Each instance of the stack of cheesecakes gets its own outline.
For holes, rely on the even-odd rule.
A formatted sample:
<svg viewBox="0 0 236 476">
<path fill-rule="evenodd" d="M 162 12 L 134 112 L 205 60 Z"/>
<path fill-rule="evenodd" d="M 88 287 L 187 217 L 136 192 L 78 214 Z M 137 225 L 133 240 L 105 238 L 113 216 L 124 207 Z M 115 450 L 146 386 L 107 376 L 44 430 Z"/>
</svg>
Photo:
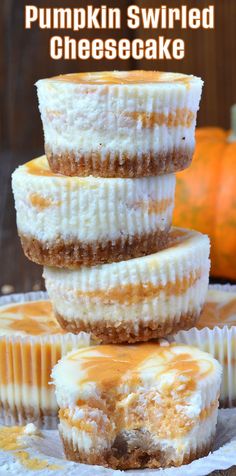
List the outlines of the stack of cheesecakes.
<svg viewBox="0 0 236 476">
<path fill-rule="evenodd" d="M 179 465 L 208 452 L 215 432 L 221 369 L 213 358 L 188 346 L 141 342 L 164 337 L 193 326 L 200 314 L 207 292 L 209 272 L 209 238 L 197 232 L 172 227 L 175 185 L 175 173 L 190 165 L 194 149 L 194 132 L 203 82 L 198 78 L 181 74 L 143 71 L 72 74 L 41 80 L 37 83 L 40 109 L 44 130 L 46 155 L 20 166 L 13 174 L 13 189 L 16 205 L 18 230 L 26 257 L 44 266 L 45 283 L 58 322 L 65 331 L 76 334 L 82 331 L 90 333 L 93 340 L 102 345 L 74 351 L 62 360 L 53 370 L 61 422 L 59 426 L 67 457 L 76 461 L 105 465 L 119 469 Z M 173 417 L 178 422 L 176 432 L 171 429 Z"/>
<path fill-rule="evenodd" d="M 193 326 L 200 313 L 207 290 L 209 267 L 209 238 L 194 231 L 171 228 L 175 188 L 175 173 L 191 164 L 194 147 L 194 133 L 202 86 L 200 78 L 179 74 L 144 71 L 122 72 L 73 74 L 42 80 L 37 83 L 40 108 L 44 130 L 46 155 L 19 167 L 12 176 L 17 213 L 17 224 L 24 251 L 30 259 L 44 266 L 46 286 L 59 322 L 64 329 L 73 332 L 88 331 L 100 342 L 113 344 L 137 342 L 165 336 L 178 330 Z"/>
</svg>

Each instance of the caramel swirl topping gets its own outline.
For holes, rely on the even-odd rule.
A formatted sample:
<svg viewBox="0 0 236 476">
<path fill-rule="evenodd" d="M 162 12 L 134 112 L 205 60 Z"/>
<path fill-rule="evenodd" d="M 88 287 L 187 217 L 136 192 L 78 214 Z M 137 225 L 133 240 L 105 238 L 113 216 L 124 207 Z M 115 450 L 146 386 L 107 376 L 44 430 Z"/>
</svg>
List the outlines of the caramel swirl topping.
<svg viewBox="0 0 236 476">
<path fill-rule="evenodd" d="M 141 379 L 142 372 L 152 369 L 158 377 L 172 371 L 180 377 L 186 377 L 185 383 L 179 389 L 180 393 L 194 390 L 196 385 L 197 380 L 205 377 L 212 369 L 212 365 L 210 361 L 199 361 L 186 350 L 185 352 L 178 352 L 178 344 L 162 346 L 157 343 L 147 344 L 131 345 L 127 346 L 123 345 L 102 345 L 98 347 L 93 347 L 82 349 L 68 357 L 68 360 L 81 362 L 81 370 L 85 372 L 85 376 L 82 380 L 83 383 L 90 382 L 94 382 L 104 391 L 112 387 L 118 387 L 124 378 L 128 384 L 139 384 Z M 176 380 L 179 385 L 178 378 Z"/>
<path fill-rule="evenodd" d="M 35 301 L 6 306 L 0 309 L 0 327 L 1 329 L 0 334 L 4 335 L 6 333 L 18 333 L 28 335 L 37 335 L 60 334 L 66 332 L 61 329 L 54 316 L 51 303 L 47 300 L 40 301 Z"/>
<path fill-rule="evenodd" d="M 57 80 L 61 81 L 74 83 L 95 84 L 134 84 L 157 83 L 176 83 L 183 84 L 188 86 L 192 78 L 191 76 L 184 75 L 176 73 L 171 73 L 156 71 L 132 70 L 134 71 L 110 71 L 86 73 L 75 73 L 57 76 L 49 79 L 52 80 Z"/>
</svg>

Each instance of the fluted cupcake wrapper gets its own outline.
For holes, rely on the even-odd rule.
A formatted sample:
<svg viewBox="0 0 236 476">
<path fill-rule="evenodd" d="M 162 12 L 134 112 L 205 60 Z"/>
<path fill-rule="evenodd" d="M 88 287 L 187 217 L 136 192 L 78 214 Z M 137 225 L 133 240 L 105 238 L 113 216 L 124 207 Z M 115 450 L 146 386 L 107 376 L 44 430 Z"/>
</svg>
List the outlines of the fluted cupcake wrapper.
<svg viewBox="0 0 236 476">
<path fill-rule="evenodd" d="M 195 327 L 187 331 L 180 331 L 172 338 L 177 342 L 195 346 L 213 355 L 221 364 L 223 368 L 223 372 L 220 397 L 220 405 L 224 408 L 231 408 L 236 406 L 236 326 L 226 325 L 222 327 L 219 327 L 198 329 Z M 224 285 L 213 285 L 208 288 L 221 290 L 227 292 L 236 292 L 236 286 Z"/>
<path fill-rule="evenodd" d="M 208 454 L 213 448 L 215 434 L 216 420 L 215 418 L 212 425 L 212 429 L 206 441 L 200 443 L 196 441 L 192 443 L 191 447 L 187 449 L 182 455 L 175 459 L 170 450 L 165 451 L 165 448 L 161 452 L 159 447 L 155 448 L 155 444 L 152 449 L 142 448 L 137 448 L 123 453 L 125 454 L 118 454 L 117 451 L 112 448 L 105 450 L 96 451 L 96 449 L 92 451 L 86 451 L 79 446 L 78 441 L 77 429 L 74 427 L 69 428 L 68 425 L 65 429 L 64 425 L 59 424 L 59 430 L 63 445 L 65 454 L 67 459 L 77 462 L 114 468 L 123 470 L 135 468 L 143 468 L 142 460 L 145 461 L 146 466 L 150 468 L 156 468 L 160 467 L 167 468 L 171 466 L 179 466 L 189 464 L 194 460 L 208 455 Z M 81 434 L 79 440 L 81 442 Z"/>
<path fill-rule="evenodd" d="M 55 428 L 57 424 L 57 416 L 58 408 L 56 400 L 54 387 L 50 383 L 51 380 L 50 375 L 53 367 L 63 355 L 75 348 L 89 345 L 90 339 L 87 334 L 83 333 L 78 335 L 66 334 L 62 334 L 43 336 L 21 336 L 9 335 L 0 337 L 0 422 L 7 425 L 18 424 L 22 425 L 32 421 L 44 428 Z M 23 302 L 27 302 L 33 300 L 45 299 L 48 295 L 41 293 L 34 293 L 20 294 L 0 298 L 0 305 Z"/>
</svg>

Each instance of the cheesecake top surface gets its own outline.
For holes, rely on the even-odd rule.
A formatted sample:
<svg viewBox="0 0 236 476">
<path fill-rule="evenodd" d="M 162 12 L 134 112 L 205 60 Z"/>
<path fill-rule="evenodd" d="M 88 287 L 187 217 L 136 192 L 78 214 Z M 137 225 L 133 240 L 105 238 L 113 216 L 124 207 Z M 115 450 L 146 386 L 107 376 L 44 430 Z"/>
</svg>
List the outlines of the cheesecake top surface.
<svg viewBox="0 0 236 476">
<path fill-rule="evenodd" d="M 61 329 L 54 316 L 51 302 L 48 300 L 38 300 L 34 301 L 10 304 L 0 307 L 0 336 L 11 335 L 25 336 L 28 335 L 35 336 L 44 335 L 63 334 L 66 332 Z"/>
<path fill-rule="evenodd" d="M 167 84 L 165 85 L 176 84 L 190 86 L 191 84 L 202 80 L 194 76 L 180 73 L 176 73 L 157 71 L 132 70 L 130 71 L 110 71 L 92 72 L 74 73 L 61 75 L 46 79 L 46 81 L 57 81 L 70 83 L 100 85 L 119 85 L 152 84 Z"/>
<path fill-rule="evenodd" d="M 54 172 L 50 169 L 46 155 L 42 155 L 27 162 L 21 165 L 16 168 L 12 175 L 13 177 L 17 176 L 28 175 L 38 177 L 43 177 L 44 181 L 46 177 L 51 178 L 58 180 L 62 180 L 64 185 L 70 187 L 72 183 L 78 186 L 85 187 L 89 187 L 96 188 L 103 185 L 107 183 L 112 184 L 116 184 L 118 183 L 124 185 L 133 182 L 146 183 L 147 181 L 151 181 L 152 177 L 132 178 L 108 177 L 110 178 L 99 177 L 95 177 L 91 175 L 83 177 L 75 176 L 66 176 L 59 173 Z M 172 174 L 167 174 L 164 176 L 171 180 L 175 176 Z M 156 179 L 160 179 L 161 184 L 161 176 L 159 177 L 154 177 Z"/>
<path fill-rule="evenodd" d="M 19 166 L 13 173 L 13 176 L 20 174 L 28 174 L 32 176 L 41 177 L 45 178 L 50 177 L 63 180 L 63 183 L 69 186 L 73 183 L 78 184 L 85 187 L 90 186 L 94 187 L 99 185 L 99 183 L 103 183 L 107 181 L 112 181 L 125 180 L 119 178 L 105 178 L 93 177 L 92 175 L 84 177 L 72 176 L 66 176 L 59 173 L 54 172 L 50 169 L 46 155 L 41 156 L 36 158 Z M 125 179 L 130 180 L 132 179 Z"/>
<path fill-rule="evenodd" d="M 54 367 L 52 374 L 55 383 L 58 388 L 62 387 L 82 398 L 89 398 L 94 392 L 103 393 L 114 391 L 117 393 L 122 392 L 122 388 L 127 392 L 127 385 L 130 389 L 140 387 L 158 387 L 163 393 L 174 391 L 181 397 L 194 391 L 198 383 L 220 371 L 220 364 L 208 354 L 190 346 L 162 342 L 133 345 L 107 345 L 93 346 L 71 352 Z"/>
<path fill-rule="evenodd" d="M 206 302 L 203 309 L 200 319 L 197 324 L 197 328 L 201 329 L 206 327 L 210 328 L 219 327 L 228 326 L 232 326 L 236 325 L 236 292 L 226 292 L 228 291 L 210 289 L 208 292 Z"/>
<path fill-rule="evenodd" d="M 13 175 L 17 173 L 27 173 L 31 175 L 37 176 L 52 177 L 57 177 L 66 180 L 70 179 L 70 177 L 65 176 L 58 173 L 56 173 L 52 172 L 49 166 L 46 155 L 42 155 L 42 156 L 36 158 L 18 167 L 13 174 Z M 73 179 L 75 178 L 77 177 L 73 177 Z"/>
</svg>

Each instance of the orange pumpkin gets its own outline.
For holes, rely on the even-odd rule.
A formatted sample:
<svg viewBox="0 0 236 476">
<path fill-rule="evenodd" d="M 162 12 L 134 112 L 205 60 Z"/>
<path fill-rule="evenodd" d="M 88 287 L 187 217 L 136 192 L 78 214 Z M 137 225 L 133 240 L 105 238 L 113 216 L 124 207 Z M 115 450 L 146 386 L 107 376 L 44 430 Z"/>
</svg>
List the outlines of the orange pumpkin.
<svg viewBox="0 0 236 476">
<path fill-rule="evenodd" d="M 178 174 L 177 179 L 176 200 L 174 218 L 174 225 L 192 228 L 208 234 L 211 240 L 211 276 L 235 280 L 236 276 L 236 134 L 227 132 L 219 128 L 209 127 L 196 129 L 196 148 L 192 164 L 190 168 Z"/>
</svg>

